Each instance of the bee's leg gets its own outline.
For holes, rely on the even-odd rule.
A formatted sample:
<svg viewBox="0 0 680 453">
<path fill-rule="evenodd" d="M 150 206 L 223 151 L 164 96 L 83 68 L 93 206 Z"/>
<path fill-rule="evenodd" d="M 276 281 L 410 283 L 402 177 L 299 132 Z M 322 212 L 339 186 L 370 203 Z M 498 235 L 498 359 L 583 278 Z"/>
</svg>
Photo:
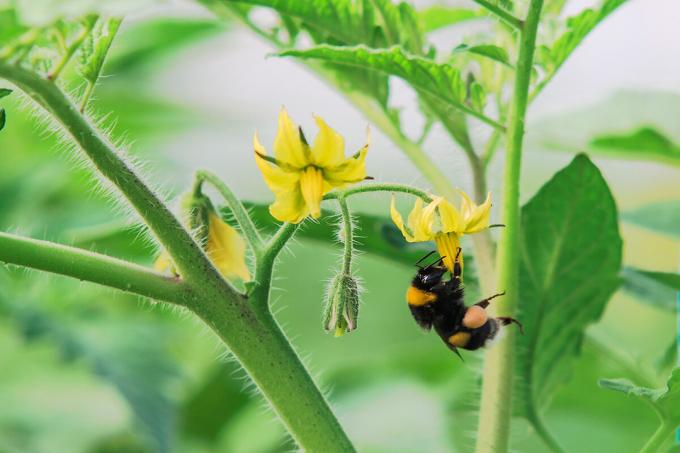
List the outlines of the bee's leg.
<svg viewBox="0 0 680 453">
<path fill-rule="evenodd" d="M 503 291 L 503 292 L 495 294 L 491 296 L 476 303 L 475 305 L 485 308 L 489 306 L 491 300 L 497 297 L 505 295 L 505 291 Z"/>
<path fill-rule="evenodd" d="M 509 317 L 500 317 L 496 318 L 504 327 L 513 323 L 517 325 L 519 329 L 521 334 L 524 335 L 524 329 L 522 324 L 516 319 Z"/>
<path fill-rule="evenodd" d="M 455 259 L 454 258 L 454 263 L 453 278 L 460 279 L 462 275 L 462 268 L 459 260 L 462 249 L 461 247 L 458 247 Z"/>
</svg>

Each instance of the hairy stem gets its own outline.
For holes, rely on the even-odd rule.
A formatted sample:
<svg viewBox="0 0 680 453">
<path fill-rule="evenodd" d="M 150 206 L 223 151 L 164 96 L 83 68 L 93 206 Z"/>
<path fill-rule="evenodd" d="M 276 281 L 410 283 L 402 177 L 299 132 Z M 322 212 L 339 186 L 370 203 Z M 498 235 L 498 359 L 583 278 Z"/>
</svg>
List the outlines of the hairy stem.
<svg viewBox="0 0 680 453">
<path fill-rule="evenodd" d="M 520 173 L 525 119 L 537 31 L 539 24 L 543 0 L 531 0 L 526 20 L 520 36 L 520 48 L 516 69 L 513 96 L 510 108 L 504 175 L 504 197 L 502 209 L 502 222 L 506 225 L 499 241 L 498 260 L 498 289 L 506 291 L 506 296 L 495 306 L 498 316 L 514 316 L 518 301 L 518 283 L 520 227 Z M 510 330 L 487 354 L 485 359 L 476 453 L 502 453 L 507 452 L 512 410 L 511 406 L 514 369 L 514 331 Z"/>
<path fill-rule="evenodd" d="M 244 206 L 227 185 L 211 172 L 204 170 L 200 170 L 196 172 L 195 178 L 197 186 L 204 181 L 209 182 L 220 194 L 224 198 L 241 230 L 252 249 L 256 251 L 262 248 L 263 242 L 257 229 Z"/>
<path fill-rule="evenodd" d="M 84 281 L 92 282 L 159 300 L 178 304 L 182 304 L 189 291 L 188 286 L 180 280 L 159 274 L 147 268 L 115 258 L 85 250 L 45 241 L 22 237 L 0 232 L 0 262 L 18 265 L 71 277 Z"/>
<path fill-rule="evenodd" d="M 345 197 L 338 197 L 337 199 L 340 209 L 343 222 L 343 233 L 344 237 L 343 240 L 344 244 L 343 263 L 342 273 L 346 275 L 351 275 L 351 270 L 353 250 L 353 232 L 351 215 Z"/>
<path fill-rule="evenodd" d="M 0 76 L 14 83 L 57 119 L 90 159 L 100 173 L 118 187 L 167 250 L 192 292 L 183 303 L 221 337 L 269 402 L 300 447 L 306 451 L 340 452 L 355 451 L 324 398 L 285 336 L 280 330 L 271 316 L 258 315 L 243 296 L 224 280 L 200 248 L 167 207 L 146 185 L 106 139 L 78 110 L 54 84 L 25 69 L 0 61 Z M 68 266 L 62 271 L 55 263 L 53 268 L 47 270 L 68 274 Z M 269 281 L 261 292 L 262 297 L 269 298 Z M 37 263 L 25 262 L 29 266 Z M 67 261 L 58 264 L 68 265 Z"/>
<path fill-rule="evenodd" d="M 100 173 L 118 187 L 169 253 L 183 277 L 192 282 L 204 280 L 207 272 L 220 279 L 219 275 L 201 249 L 166 206 L 140 178 L 133 169 L 118 153 L 105 137 L 86 119 L 63 93 L 56 86 L 30 71 L 0 61 L 0 76 L 14 83 L 56 118 L 94 164 Z M 230 287 L 228 290 L 234 297 L 237 292 Z"/>
<path fill-rule="evenodd" d="M 433 200 L 428 193 L 419 189 L 404 184 L 376 183 L 368 184 L 355 186 L 345 190 L 330 192 L 324 196 L 324 200 L 337 199 L 337 200 L 358 194 L 373 192 L 397 192 L 409 194 L 420 198 L 425 202 L 429 202 Z"/>
</svg>

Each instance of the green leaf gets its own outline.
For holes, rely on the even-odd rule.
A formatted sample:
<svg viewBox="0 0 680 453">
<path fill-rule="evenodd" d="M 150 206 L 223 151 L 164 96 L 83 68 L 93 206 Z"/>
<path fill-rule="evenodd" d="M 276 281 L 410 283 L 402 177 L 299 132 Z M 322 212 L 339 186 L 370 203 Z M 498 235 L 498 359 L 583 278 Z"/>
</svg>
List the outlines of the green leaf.
<svg viewBox="0 0 680 453">
<path fill-rule="evenodd" d="M 642 127 L 630 133 L 618 134 L 605 134 L 594 137 L 590 142 L 590 146 L 593 152 L 605 155 L 613 155 L 618 157 L 645 160 L 654 160 L 674 164 L 680 166 L 680 145 L 674 143 L 666 136 L 654 128 L 648 127 Z"/>
<path fill-rule="evenodd" d="M 418 15 L 423 25 L 425 32 L 430 32 L 459 23 L 482 18 L 489 16 L 482 11 L 478 11 L 460 8 L 452 8 L 440 5 L 433 5 L 418 11 Z"/>
<path fill-rule="evenodd" d="M 676 310 L 676 303 L 677 295 L 680 290 L 680 274 L 648 271 L 638 269 L 630 267 L 625 267 L 623 273 L 624 282 L 623 289 L 635 296 L 642 302 L 670 311 L 674 313 Z"/>
<path fill-rule="evenodd" d="M 522 209 L 521 247 L 522 259 L 519 271 L 520 295 L 519 319 L 524 324 L 525 334 L 517 339 L 515 410 L 534 424 L 540 424 L 540 414 L 559 386 L 568 379 L 576 357 L 580 354 L 585 328 L 600 318 L 609 299 L 620 283 L 619 272 L 621 267 L 622 241 L 619 233 L 616 205 L 607 184 L 597 167 L 584 155 L 577 155 L 569 165 L 554 175 Z"/>
<path fill-rule="evenodd" d="M 473 54 L 482 56 L 500 63 L 509 67 L 513 67 L 509 60 L 508 52 L 504 49 L 495 45 L 479 45 L 471 46 L 463 44 L 455 48 L 453 52 L 456 53 L 467 52 Z"/>
<path fill-rule="evenodd" d="M 112 18 L 105 21 L 103 25 L 97 29 L 96 36 L 93 40 L 92 47 L 88 45 L 83 47 L 84 57 L 84 61 L 78 70 L 81 74 L 89 83 L 94 84 L 99 77 L 103 65 L 111 45 L 120 25 L 122 19 Z"/>
<path fill-rule="evenodd" d="M 0 99 L 1 99 L 11 94 L 13 90 L 6 88 L 0 88 Z"/>
<path fill-rule="evenodd" d="M 561 66 L 592 30 L 602 21 L 627 0 L 605 0 L 598 9 L 586 9 L 577 15 L 570 17 L 566 20 L 566 24 L 567 30 L 549 46 L 542 46 L 537 54 L 537 62 L 547 70 L 548 74 L 545 78 L 550 78 Z"/>
<path fill-rule="evenodd" d="M 0 108 L 0 131 L 3 129 L 6 123 L 6 113 L 4 108 Z"/>
<path fill-rule="evenodd" d="M 633 210 L 622 212 L 622 219 L 627 222 L 680 240 L 680 201 L 665 201 L 646 205 Z"/>
<path fill-rule="evenodd" d="M 399 47 L 392 47 L 388 49 L 372 49 L 365 46 L 343 47 L 322 45 L 305 50 L 291 50 L 280 53 L 281 56 L 293 56 L 301 58 L 309 58 L 377 71 L 402 79 L 421 92 L 437 97 L 454 107 L 474 116 L 489 124 L 499 126 L 496 122 L 488 118 L 479 110 L 474 110 L 468 102 L 466 85 L 459 70 L 448 64 L 441 64 L 426 58 L 412 55 L 405 52 Z"/>
<path fill-rule="evenodd" d="M 621 392 L 629 396 L 635 396 L 650 404 L 654 408 L 661 419 L 666 423 L 672 426 L 680 426 L 680 368 L 675 368 L 671 374 L 664 389 L 652 389 L 638 386 L 626 379 L 601 379 L 598 384 L 603 388 L 616 391 Z"/>
<path fill-rule="evenodd" d="M 183 18 L 179 19 L 171 18 L 160 18 L 142 21 L 122 30 L 116 40 L 116 44 L 106 62 L 107 72 L 118 74 L 127 73 L 144 68 L 153 69 L 155 63 L 167 57 L 171 57 L 182 48 L 211 37 L 226 30 L 225 22 L 212 20 Z"/>
</svg>

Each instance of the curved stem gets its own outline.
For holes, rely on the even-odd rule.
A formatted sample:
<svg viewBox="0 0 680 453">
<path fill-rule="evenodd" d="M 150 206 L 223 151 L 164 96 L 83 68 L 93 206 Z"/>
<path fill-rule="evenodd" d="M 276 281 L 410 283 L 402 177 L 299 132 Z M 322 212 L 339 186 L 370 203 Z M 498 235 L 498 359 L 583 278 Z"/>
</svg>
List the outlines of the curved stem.
<svg viewBox="0 0 680 453">
<path fill-rule="evenodd" d="M 513 316 L 518 302 L 518 289 L 520 209 L 519 199 L 521 162 L 525 120 L 530 82 L 537 31 L 539 24 L 543 0 L 531 0 L 525 24 L 520 37 L 520 50 L 516 66 L 513 98 L 510 108 L 506 158 L 504 174 L 504 197 L 502 211 L 502 221 L 506 226 L 499 241 L 498 260 L 498 288 L 506 291 L 506 297 L 496 305 L 497 315 L 506 316 Z M 513 357 L 514 331 L 507 331 L 505 336 L 488 352 L 485 358 L 482 392 L 476 453 L 502 453 L 507 452 L 512 410 L 511 406 L 514 369 Z"/>
<path fill-rule="evenodd" d="M 214 174 L 206 170 L 198 170 L 195 175 L 195 185 L 200 187 L 200 185 L 203 181 L 208 182 L 216 189 L 225 200 L 233 214 L 235 219 L 249 244 L 254 251 L 261 249 L 264 244 L 258 230 L 254 224 L 243 204 L 234 194 L 229 187 Z"/>
<path fill-rule="evenodd" d="M 561 453 L 565 451 L 563 449 L 544 424 L 542 418 L 538 414 L 533 412 L 533 406 L 529 406 L 532 408 L 528 418 L 536 433 L 541 439 L 544 443 L 551 451 L 557 453 Z"/>
<path fill-rule="evenodd" d="M 433 200 L 428 193 L 419 189 L 404 184 L 388 183 L 375 183 L 373 184 L 359 185 L 345 190 L 335 191 L 329 193 L 324 196 L 324 200 L 334 199 L 339 200 L 357 194 L 373 192 L 399 192 L 408 194 L 422 198 L 424 202 L 429 202 Z"/>
<path fill-rule="evenodd" d="M 664 421 L 654 433 L 650 439 L 645 444 L 640 451 L 640 453 L 656 453 L 662 451 L 664 445 L 669 439 L 675 428 L 675 426 Z"/>
<path fill-rule="evenodd" d="M 144 267 L 105 255 L 46 241 L 22 237 L 0 232 L 0 262 L 22 266 L 76 278 L 82 281 L 92 282 L 159 300 L 182 305 L 190 292 L 189 288 L 183 281 L 162 275 Z"/>
</svg>

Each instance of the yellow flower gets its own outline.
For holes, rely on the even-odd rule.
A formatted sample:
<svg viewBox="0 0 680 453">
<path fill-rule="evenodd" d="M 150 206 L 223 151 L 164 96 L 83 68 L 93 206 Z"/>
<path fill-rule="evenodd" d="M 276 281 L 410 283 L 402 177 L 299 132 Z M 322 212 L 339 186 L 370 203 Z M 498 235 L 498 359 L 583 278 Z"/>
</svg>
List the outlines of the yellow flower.
<svg viewBox="0 0 680 453">
<path fill-rule="evenodd" d="M 366 178 L 365 159 L 369 144 L 368 141 L 360 151 L 348 158 L 344 154 L 344 139 L 318 116 L 314 116 L 319 131 L 312 145 L 308 144 L 301 129 L 296 126 L 290 118 L 285 109 L 282 109 L 279 116 L 278 132 L 274 143 L 274 156 L 269 156 L 255 134 L 254 141 L 255 159 L 267 185 L 274 194 L 276 199 L 269 209 L 273 217 L 280 221 L 299 223 L 310 214 L 314 218 L 318 218 L 321 212 L 320 207 L 323 196 L 332 189 L 359 182 Z"/>
<path fill-rule="evenodd" d="M 489 193 L 484 203 L 477 205 L 464 192 L 460 191 L 462 201 L 459 209 L 442 197 L 433 197 L 431 202 L 423 207 L 423 199 L 417 199 L 405 225 L 401 215 L 396 209 L 394 196 L 391 205 L 391 218 L 408 242 L 421 242 L 434 240 L 439 255 L 444 257 L 444 265 L 453 272 L 454 261 L 458 253 L 461 235 L 476 233 L 488 227 L 489 223 L 491 203 L 491 194 Z M 458 258 L 462 268 L 463 264 L 462 253 Z"/>
<path fill-rule="evenodd" d="M 205 241 L 205 251 L 209 258 L 217 269 L 225 278 L 230 279 L 237 277 L 245 281 L 250 279 L 249 271 L 245 261 L 246 243 L 237 230 L 223 221 L 214 211 L 209 211 L 208 216 L 207 241 Z M 163 250 L 156 260 L 154 264 L 155 269 L 162 272 L 169 271 L 176 273 L 175 267 L 167 251 Z"/>
</svg>

